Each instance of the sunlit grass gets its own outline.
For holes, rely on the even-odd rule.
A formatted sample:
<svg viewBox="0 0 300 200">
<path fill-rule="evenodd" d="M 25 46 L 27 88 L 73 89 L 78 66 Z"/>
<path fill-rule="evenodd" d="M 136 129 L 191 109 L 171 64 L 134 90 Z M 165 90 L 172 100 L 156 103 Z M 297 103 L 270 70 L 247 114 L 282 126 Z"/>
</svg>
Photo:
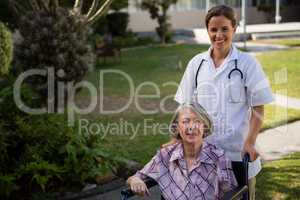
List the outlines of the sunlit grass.
<svg viewBox="0 0 300 200">
<path fill-rule="evenodd" d="M 256 199 L 263 200 L 295 200 L 300 199 L 300 153 L 296 153 L 289 155 L 280 160 L 271 162 L 264 164 L 261 173 L 257 176 Z"/>
<path fill-rule="evenodd" d="M 299 86 L 300 80 L 300 50 L 286 50 L 288 51 L 283 51 L 264 53 L 260 54 L 257 58 L 261 63 L 267 76 L 269 77 L 273 92 L 276 93 L 287 94 L 288 96 L 300 98 L 300 84 Z"/>
</svg>

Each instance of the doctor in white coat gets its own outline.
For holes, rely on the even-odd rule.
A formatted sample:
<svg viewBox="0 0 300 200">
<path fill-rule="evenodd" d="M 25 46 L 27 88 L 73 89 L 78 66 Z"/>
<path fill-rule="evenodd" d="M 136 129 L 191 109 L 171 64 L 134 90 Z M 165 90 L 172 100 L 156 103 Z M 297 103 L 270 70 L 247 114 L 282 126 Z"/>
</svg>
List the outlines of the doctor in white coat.
<svg viewBox="0 0 300 200">
<path fill-rule="evenodd" d="M 211 117 L 214 125 L 214 133 L 207 139 L 215 143 L 225 150 L 228 157 L 233 160 L 240 160 L 245 152 L 250 153 L 250 158 L 253 162 L 249 164 L 249 171 L 250 199 L 255 199 L 255 177 L 261 169 L 261 165 L 257 150 L 255 146 L 256 139 L 263 122 L 264 110 L 264 105 L 270 103 L 273 99 L 272 93 L 268 82 L 261 66 L 254 57 L 244 52 L 239 51 L 232 43 L 233 37 L 236 30 L 236 21 L 235 14 L 232 8 L 223 5 L 211 8 L 208 12 L 205 19 L 207 31 L 211 42 L 211 46 L 208 51 L 197 55 L 190 60 L 179 86 L 174 99 L 179 103 L 189 102 L 195 100 L 205 108 Z"/>
</svg>

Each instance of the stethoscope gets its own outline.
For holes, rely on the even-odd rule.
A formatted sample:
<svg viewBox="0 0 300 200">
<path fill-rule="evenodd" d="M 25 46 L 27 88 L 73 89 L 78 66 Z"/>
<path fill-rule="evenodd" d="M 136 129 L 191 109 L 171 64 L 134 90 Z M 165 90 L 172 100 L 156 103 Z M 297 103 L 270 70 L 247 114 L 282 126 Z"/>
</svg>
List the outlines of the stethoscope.
<svg viewBox="0 0 300 200">
<path fill-rule="evenodd" d="M 236 71 L 239 72 L 241 79 L 242 79 L 244 78 L 243 73 L 237 66 L 237 59 L 234 60 L 235 64 L 235 67 L 230 71 L 228 75 L 228 78 L 230 81 L 232 73 Z M 196 74 L 195 81 L 196 89 L 198 85 L 197 80 L 199 72 L 203 62 L 204 62 L 204 59 L 202 59 L 200 64 L 198 68 Z"/>
</svg>

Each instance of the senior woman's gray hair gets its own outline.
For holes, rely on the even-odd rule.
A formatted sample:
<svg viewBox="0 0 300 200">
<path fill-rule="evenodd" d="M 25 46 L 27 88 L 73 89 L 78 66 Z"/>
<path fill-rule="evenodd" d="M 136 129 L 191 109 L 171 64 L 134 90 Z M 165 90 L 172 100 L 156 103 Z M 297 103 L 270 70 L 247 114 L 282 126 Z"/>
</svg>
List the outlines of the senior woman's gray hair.
<svg viewBox="0 0 300 200">
<path fill-rule="evenodd" d="M 203 138 L 207 137 L 209 135 L 213 132 L 213 128 L 212 121 L 209 116 L 205 109 L 199 104 L 197 103 L 182 103 L 184 104 L 180 104 L 176 110 L 171 121 L 169 129 L 173 137 L 180 139 L 180 135 L 178 131 L 178 119 L 180 111 L 181 111 L 185 108 L 190 108 L 194 113 L 198 115 L 199 119 L 204 123 L 204 133 Z"/>
</svg>

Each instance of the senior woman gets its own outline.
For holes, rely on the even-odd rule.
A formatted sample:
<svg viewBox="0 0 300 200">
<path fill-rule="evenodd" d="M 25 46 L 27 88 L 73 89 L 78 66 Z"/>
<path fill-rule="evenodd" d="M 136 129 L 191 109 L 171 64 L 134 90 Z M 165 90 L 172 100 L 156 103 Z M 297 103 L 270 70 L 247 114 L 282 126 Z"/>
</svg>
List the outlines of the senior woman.
<svg viewBox="0 0 300 200">
<path fill-rule="evenodd" d="M 149 195 L 149 191 L 143 180 L 147 177 L 154 179 L 158 184 L 163 196 L 167 200 L 173 200 L 177 199 L 186 200 L 197 200 L 201 199 L 212 200 L 219 199 L 223 193 L 236 187 L 237 183 L 235 179 L 234 174 L 231 168 L 231 162 L 225 156 L 224 151 L 211 144 L 204 141 L 204 138 L 211 134 L 212 130 L 212 124 L 210 119 L 205 110 L 200 105 L 187 103 L 179 106 L 175 113 L 171 123 L 170 130 L 173 135 L 178 138 L 178 142 L 161 149 L 157 153 L 150 162 L 145 165 L 143 169 L 139 171 L 134 175 L 128 178 L 127 182 L 130 186 L 131 190 L 135 193 L 142 196 Z"/>
</svg>

